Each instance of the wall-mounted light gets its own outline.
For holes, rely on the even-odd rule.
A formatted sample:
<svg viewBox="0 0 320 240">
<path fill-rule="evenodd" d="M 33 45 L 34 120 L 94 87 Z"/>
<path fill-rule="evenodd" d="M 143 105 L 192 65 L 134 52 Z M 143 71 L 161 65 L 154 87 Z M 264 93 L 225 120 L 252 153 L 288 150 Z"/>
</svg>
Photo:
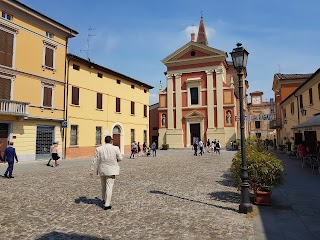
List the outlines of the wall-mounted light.
<svg viewBox="0 0 320 240">
<path fill-rule="evenodd" d="M 302 116 L 304 116 L 306 115 L 306 109 L 305 108 L 301 108 L 301 111 L 300 109 Z"/>
</svg>

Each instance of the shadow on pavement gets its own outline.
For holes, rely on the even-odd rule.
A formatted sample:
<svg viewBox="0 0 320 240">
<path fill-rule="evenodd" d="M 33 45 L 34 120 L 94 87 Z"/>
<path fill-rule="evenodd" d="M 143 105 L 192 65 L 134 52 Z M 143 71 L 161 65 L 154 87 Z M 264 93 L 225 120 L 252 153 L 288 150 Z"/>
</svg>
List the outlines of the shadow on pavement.
<svg viewBox="0 0 320 240">
<path fill-rule="evenodd" d="M 102 208 L 104 207 L 103 202 L 102 200 L 96 197 L 94 199 L 85 197 L 86 196 L 81 196 L 76 199 L 75 198 L 75 203 L 78 204 L 82 202 L 83 203 L 89 204 L 96 205 Z"/>
<path fill-rule="evenodd" d="M 231 174 L 229 172 L 225 172 L 221 177 L 225 178 L 223 180 L 215 181 L 218 183 L 223 186 L 232 187 L 234 186 L 234 184 L 231 178 Z"/>
<path fill-rule="evenodd" d="M 218 192 L 213 192 L 208 194 L 211 198 L 218 201 L 234 203 L 240 203 L 241 201 L 241 195 L 238 193 L 230 191 L 220 191 Z"/>
<path fill-rule="evenodd" d="M 38 238 L 35 239 L 38 240 L 76 240 L 110 240 L 110 238 L 102 238 L 86 235 L 82 235 L 75 233 L 65 233 L 53 231 L 53 232 L 48 233 Z"/>
<path fill-rule="evenodd" d="M 235 212 L 239 212 L 237 210 L 232 208 L 228 207 L 221 206 L 209 203 L 203 202 L 200 201 L 187 198 L 174 195 L 161 191 L 155 190 L 151 190 L 150 193 L 162 195 L 164 195 L 180 199 L 196 203 L 204 204 L 210 206 L 223 209 Z"/>
</svg>

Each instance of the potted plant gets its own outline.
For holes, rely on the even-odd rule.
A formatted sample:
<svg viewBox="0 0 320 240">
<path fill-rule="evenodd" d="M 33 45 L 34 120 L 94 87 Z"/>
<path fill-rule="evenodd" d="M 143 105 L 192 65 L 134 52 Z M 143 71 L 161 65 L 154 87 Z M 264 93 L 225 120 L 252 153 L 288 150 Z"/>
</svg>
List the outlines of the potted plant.
<svg viewBox="0 0 320 240">
<path fill-rule="evenodd" d="M 254 192 L 255 198 L 255 203 L 263 205 L 270 205 L 271 192 L 273 188 L 280 185 L 284 183 L 283 171 L 284 169 L 282 165 L 280 160 L 273 154 L 264 150 L 259 141 L 247 141 L 246 146 L 246 155 L 250 188 Z M 235 156 L 232 161 L 231 170 L 231 175 L 235 185 L 239 190 L 241 183 L 241 150 Z"/>
<path fill-rule="evenodd" d="M 169 144 L 162 144 L 162 150 L 168 150 L 169 148 Z"/>
<path fill-rule="evenodd" d="M 236 139 L 233 144 L 234 146 L 234 150 L 238 150 L 239 148 L 240 143 L 239 139 Z"/>
</svg>

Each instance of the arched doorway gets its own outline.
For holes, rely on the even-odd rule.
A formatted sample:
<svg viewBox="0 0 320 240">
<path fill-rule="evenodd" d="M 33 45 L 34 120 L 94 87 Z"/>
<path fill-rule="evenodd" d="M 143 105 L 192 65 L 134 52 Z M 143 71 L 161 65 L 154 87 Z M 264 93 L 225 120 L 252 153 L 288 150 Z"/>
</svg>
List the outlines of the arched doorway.
<svg viewBox="0 0 320 240">
<path fill-rule="evenodd" d="M 121 151 L 121 130 L 119 126 L 115 126 L 113 129 L 113 145 L 118 146 L 120 149 Z"/>
</svg>

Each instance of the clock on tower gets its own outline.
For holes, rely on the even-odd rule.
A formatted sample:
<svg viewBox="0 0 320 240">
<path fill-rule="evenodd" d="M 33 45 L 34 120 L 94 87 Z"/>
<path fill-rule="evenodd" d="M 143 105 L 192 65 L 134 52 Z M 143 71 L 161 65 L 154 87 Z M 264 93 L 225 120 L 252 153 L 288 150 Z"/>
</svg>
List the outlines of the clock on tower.
<svg viewBox="0 0 320 240">
<path fill-rule="evenodd" d="M 253 96 L 252 99 L 252 104 L 255 104 L 256 105 L 261 103 L 261 96 Z"/>
</svg>

